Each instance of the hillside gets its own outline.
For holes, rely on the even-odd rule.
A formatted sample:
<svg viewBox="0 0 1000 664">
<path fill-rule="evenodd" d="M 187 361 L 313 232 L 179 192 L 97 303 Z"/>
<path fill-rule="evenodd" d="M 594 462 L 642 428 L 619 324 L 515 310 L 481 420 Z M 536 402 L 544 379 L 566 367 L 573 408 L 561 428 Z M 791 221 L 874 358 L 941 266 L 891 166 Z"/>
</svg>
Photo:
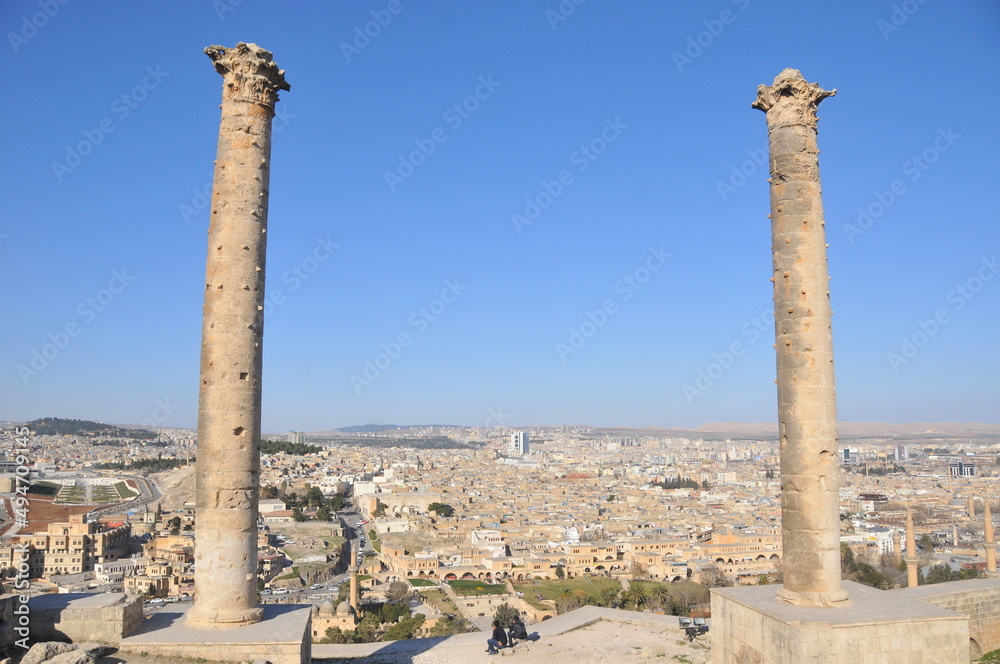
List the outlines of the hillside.
<svg viewBox="0 0 1000 664">
<path fill-rule="evenodd" d="M 66 419 L 54 418 L 41 418 L 25 423 L 33 435 L 63 435 L 67 436 L 115 438 L 130 438 L 140 440 L 151 440 L 157 438 L 157 434 L 147 430 L 126 428 L 86 420 Z"/>
</svg>

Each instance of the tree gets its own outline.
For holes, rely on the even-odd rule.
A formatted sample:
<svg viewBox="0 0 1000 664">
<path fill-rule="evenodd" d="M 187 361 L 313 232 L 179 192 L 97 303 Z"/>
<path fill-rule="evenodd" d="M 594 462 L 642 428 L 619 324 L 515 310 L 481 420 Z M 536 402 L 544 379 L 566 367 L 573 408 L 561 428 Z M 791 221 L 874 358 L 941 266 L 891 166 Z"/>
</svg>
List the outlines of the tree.
<svg viewBox="0 0 1000 664">
<path fill-rule="evenodd" d="M 729 587 L 733 585 L 732 582 L 720 568 L 713 565 L 703 569 L 701 573 L 701 583 L 710 588 L 715 587 Z"/>
<path fill-rule="evenodd" d="M 519 616 L 519 611 L 505 602 L 498 606 L 494 614 L 494 619 L 498 621 L 501 628 L 507 630 Z"/>
<path fill-rule="evenodd" d="M 560 565 L 556 567 L 555 574 L 558 580 L 559 579 L 564 579 L 566 575 L 564 568 Z"/>
<path fill-rule="evenodd" d="M 468 623 L 463 619 L 446 616 L 437 621 L 437 623 L 429 630 L 429 637 L 441 637 L 464 633 L 468 630 Z"/>
<path fill-rule="evenodd" d="M 644 583 L 632 582 L 627 590 L 623 591 L 622 598 L 625 604 L 633 606 L 637 610 L 642 608 L 642 606 L 648 602 L 649 595 Z"/>
<path fill-rule="evenodd" d="M 401 620 L 397 623 L 389 627 L 385 632 L 382 639 L 384 641 L 388 641 L 414 638 L 421 627 L 425 619 L 424 615 L 418 614 L 415 616 Z"/>
<path fill-rule="evenodd" d="M 656 584 L 651 588 L 650 595 L 651 599 L 655 600 L 659 606 L 666 610 L 672 604 L 672 599 L 670 589 L 667 585 L 661 584 Z"/>
<path fill-rule="evenodd" d="M 331 512 L 329 508 L 325 504 L 317 510 L 315 518 L 317 520 L 325 522 L 330 521 L 331 517 Z"/>
<path fill-rule="evenodd" d="M 648 575 L 648 569 L 646 565 L 637 561 L 632 561 L 630 568 L 630 573 L 634 579 L 645 579 Z"/>
<path fill-rule="evenodd" d="M 345 631 L 337 626 L 327 628 L 325 635 L 321 642 L 328 644 L 348 644 L 354 642 L 353 638 L 354 634 L 353 630 Z"/>
<path fill-rule="evenodd" d="M 179 534 L 181 525 L 181 520 L 179 516 L 174 516 L 176 517 L 171 518 L 168 523 L 171 535 L 175 535 Z"/>
<path fill-rule="evenodd" d="M 609 586 L 600 591 L 600 597 L 601 605 L 606 607 L 615 608 L 617 607 L 619 595 L 621 591 L 619 588 Z"/>
<path fill-rule="evenodd" d="M 303 514 L 299 508 L 295 508 L 292 512 L 292 517 L 293 521 L 298 522 L 303 522 L 307 520 L 307 517 Z"/>
<path fill-rule="evenodd" d="M 983 575 L 979 570 L 971 569 L 952 570 L 950 566 L 945 563 L 941 563 L 930 568 L 924 580 L 924 584 L 932 584 L 953 581 L 979 578 Z"/>
<path fill-rule="evenodd" d="M 921 536 L 919 543 L 919 547 L 926 552 L 934 552 L 934 544 L 933 540 L 929 534 L 926 533 Z"/>
<path fill-rule="evenodd" d="M 454 512 L 454 508 L 450 505 L 438 502 L 433 502 L 428 505 L 428 511 L 436 513 L 438 516 L 447 517 L 453 516 Z"/>
<path fill-rule="evenodd" d="M 386 593 L 386 598 L 389 603 L 394 603 L 396 604 L 405 602 L 411 593 L 411 589 L 410 584 L 404 581 L 395 580 L 391 583 Z"/>
<path fill-rule="evenodd" d="M 841 557 L 842 577 L 854 571 L 855 561 L 855 557 L 853 551 L 846 542 L 841 542 Z"/>
</svg>

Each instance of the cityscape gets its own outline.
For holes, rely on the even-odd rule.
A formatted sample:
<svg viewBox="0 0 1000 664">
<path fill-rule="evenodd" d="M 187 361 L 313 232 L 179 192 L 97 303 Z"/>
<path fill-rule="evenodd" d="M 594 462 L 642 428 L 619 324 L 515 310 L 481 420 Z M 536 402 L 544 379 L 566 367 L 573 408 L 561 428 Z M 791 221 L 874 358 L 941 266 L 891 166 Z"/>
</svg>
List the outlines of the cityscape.
<svg viewBox="0 0 1000 664">
<path fill-rule="evenodd" d="M 0 664 L 343 664 L 463 664 L 500 658 L 550 664 L 676 661 L 691 664 L 955 664 L 1000 662 L 1000 585 L 994 515 L 1000 509 L 997 362 L 995 160 L 1000 138 L 986 119 L 1000 92 L 1000 12 L 987 0 L 955 4 L 882 0 L 855 7 L 733 0 L 682 5 L 568 0 L 441 6 L 394 0 L 278 6 L 258 0 L 178 0 L 165 7 L 112 0 L 99 8 L 63 0 L 13 0 L 0 11 L 13 83 L 3 111 L 13 120 L 2 174 L 11 194 L 0 232 L 8 356 L 0 384 Z"/>
</svg>

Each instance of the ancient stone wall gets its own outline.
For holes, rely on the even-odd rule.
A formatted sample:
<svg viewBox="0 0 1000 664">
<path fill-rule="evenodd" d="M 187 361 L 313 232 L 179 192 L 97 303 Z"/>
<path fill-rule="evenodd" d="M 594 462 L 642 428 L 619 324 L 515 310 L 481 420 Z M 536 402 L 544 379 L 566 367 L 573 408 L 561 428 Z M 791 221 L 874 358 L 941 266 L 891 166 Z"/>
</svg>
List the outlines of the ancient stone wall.
<svg viewBox="0 0 1000 664">
<path fill-rule="evenodd" d="M 897 595 L 955 611 L 967 615 L 969 619 L 969 638 L 972 657 L 1000 648 L 1000 578 L 960 581 L 922 586 L 891 591 Z"/>
</svg>

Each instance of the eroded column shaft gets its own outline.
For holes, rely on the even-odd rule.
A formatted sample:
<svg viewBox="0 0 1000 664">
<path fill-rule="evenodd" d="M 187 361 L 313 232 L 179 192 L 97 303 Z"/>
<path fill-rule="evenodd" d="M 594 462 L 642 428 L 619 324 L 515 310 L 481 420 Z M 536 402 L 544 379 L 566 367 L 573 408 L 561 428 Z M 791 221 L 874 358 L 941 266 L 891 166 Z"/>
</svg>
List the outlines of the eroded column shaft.
<svg viewBox="0 0 1000 664">
<path fill-rule="evenodd" d="M 987 576 L 997 576 L 996 545 L 989 496 L 987 496 L 984 502 L 984 530 L 986 565 L 986 570 Z"/>
<path fill-rule="evenodd" d="M 203 317 L 196 478 L 195 604 L 188 614 L 187 625 L 200 628 L 226 628 L 257 622 L 263 616 L 257 600 L 257 525 L 259 488 L 263 312 L 271 125 L 278 89 L 289 89 L 269 52 L 254 45 L 241 43 L 232 49 L 215 46 L 205 49 L 224 78 L 219 137 L 212 198 Z"/>
<path fill-rule="evenodd" d="M 848 597 L 841 584 L 836 404 L 826 243 L 818 162 L 816 107 L 821 100 L 835 93 L 806 82 L 797 70 L 784 70 L 771 87 L 760 86 L 754 107 L 766 111 L 770 146 L 770 188 L 780 449 L 781 459 L 784 584 L 779 593 L 782 598 L 800 605 L 821 606 L 843 601 Z"/>
</svg>

